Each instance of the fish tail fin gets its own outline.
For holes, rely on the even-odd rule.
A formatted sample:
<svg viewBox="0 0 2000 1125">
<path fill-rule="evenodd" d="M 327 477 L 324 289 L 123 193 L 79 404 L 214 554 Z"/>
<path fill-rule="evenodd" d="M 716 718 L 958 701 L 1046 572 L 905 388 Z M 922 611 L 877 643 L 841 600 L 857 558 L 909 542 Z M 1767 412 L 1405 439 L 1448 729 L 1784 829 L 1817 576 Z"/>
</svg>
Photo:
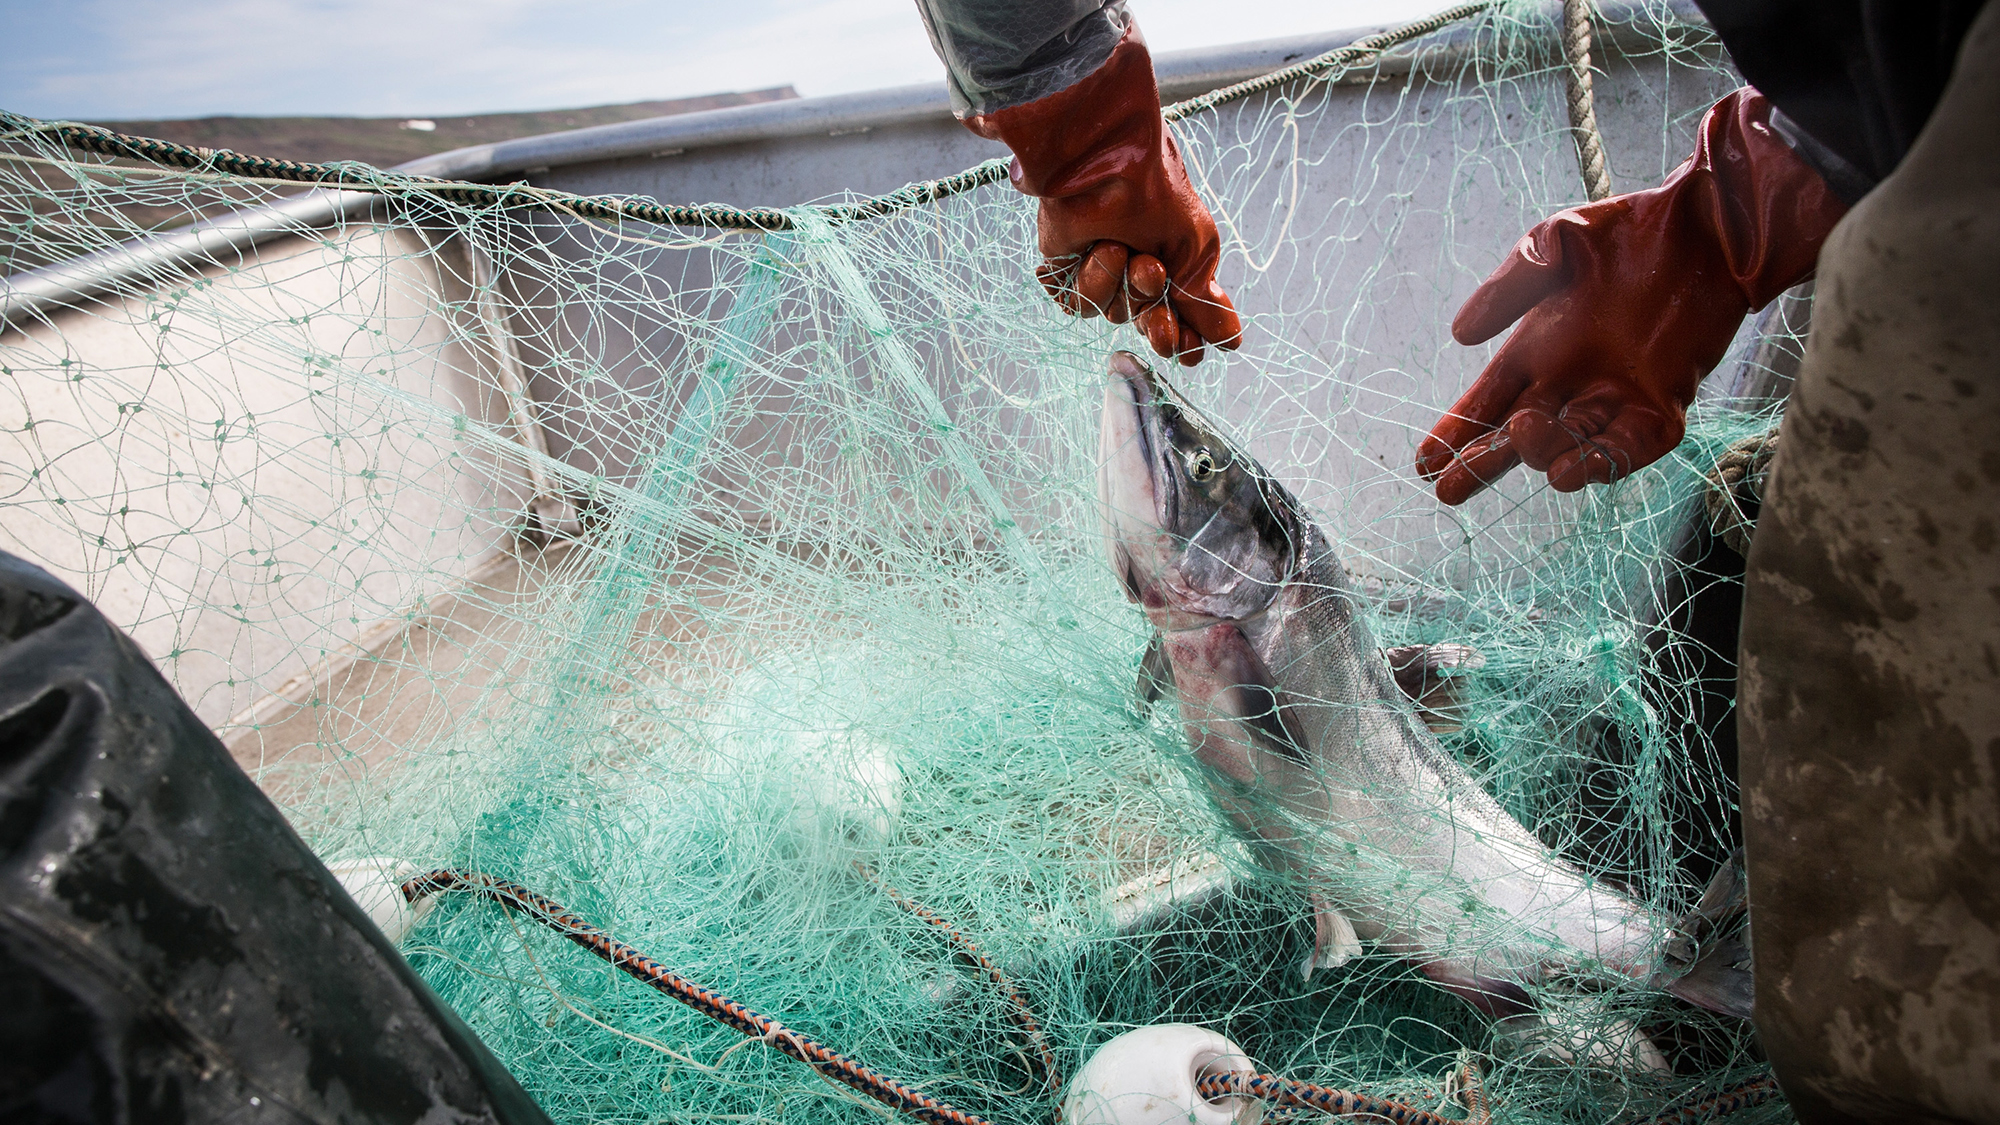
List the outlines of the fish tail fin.
<svg viewBox="0 0 2000 1125">
<path fill-rule="evenodd" d="M 1733 939 L 1722 939 L 1709 943 L 1698 961 L 1685 972 L 1667 983 L 1666 991 L 1688 1002 L 1711 1011 L 1744 1019 L 1751 1018 L 1754 995 L 1754 974 L 1749 943 Z"/>
<path fill-rule="evenodd" d="M 1705 1009 L 1741 1018 L 1750 1018 L 1754 996 L 1754 965 L 1747 926 L 1740 924 L 1748 910 L 1747 881 L 1742 848 L 1737 849 L 1710 882 L 1696 906 L 1679 924 L 1663 949 L 1662 983 L 1666 991 Z"/>
</svg>

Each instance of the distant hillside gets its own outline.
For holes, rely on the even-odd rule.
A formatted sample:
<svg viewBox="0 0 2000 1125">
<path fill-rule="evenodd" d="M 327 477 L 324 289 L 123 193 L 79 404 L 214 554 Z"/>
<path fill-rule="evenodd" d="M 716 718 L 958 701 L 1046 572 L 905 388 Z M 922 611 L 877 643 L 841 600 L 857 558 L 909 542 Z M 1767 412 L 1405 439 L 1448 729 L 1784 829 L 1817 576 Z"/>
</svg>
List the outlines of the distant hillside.
<svg viewBox="0 0 2000 1125">
<path fill-rule="evenodd" d="M 269 117 L 211 117 L 198 119 L 97 121 L 93 123 L 122 132 L 276 158 L 313 162 L 355 160 L 383 167 L 466 146 L 585 127 L 799 97 L 791 86 L 743 92 L 720 93 L 697 97 L 547 111 L 425 118 Z"/>
</svg>

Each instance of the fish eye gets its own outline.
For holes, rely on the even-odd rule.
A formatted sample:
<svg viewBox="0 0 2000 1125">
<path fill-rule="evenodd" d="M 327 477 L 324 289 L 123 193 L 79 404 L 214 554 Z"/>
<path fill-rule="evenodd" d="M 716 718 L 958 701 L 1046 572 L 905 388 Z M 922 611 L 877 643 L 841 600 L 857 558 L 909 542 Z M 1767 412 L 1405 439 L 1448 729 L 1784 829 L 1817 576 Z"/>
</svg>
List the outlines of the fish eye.
<svg viewBox="0 0 2000 1125">
<path fill-rule="evenodd" d="M 1219 468 L 1214 456 L 1208 448 L 1196 448 L 1187 458 L 1187 471 L 1190 479 L 1198 483 L 1207 481 L 1215 476 Z"/>
</svg>

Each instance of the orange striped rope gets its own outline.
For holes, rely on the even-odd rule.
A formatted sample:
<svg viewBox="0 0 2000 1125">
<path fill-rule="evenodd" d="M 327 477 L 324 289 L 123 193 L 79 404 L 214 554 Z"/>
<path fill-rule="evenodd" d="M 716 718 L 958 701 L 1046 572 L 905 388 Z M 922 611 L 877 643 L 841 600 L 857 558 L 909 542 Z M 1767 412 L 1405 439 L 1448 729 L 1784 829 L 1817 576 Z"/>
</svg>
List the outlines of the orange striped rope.
<svg viewBox="0 0 2000 1125">
<path fill-rule="evenodd" d="M 957 1109 L 872 1070 L 763 1015 L 683 978 L 567 910 L 561 905 L 518 884 L 480 873 L 442 869 L 408 880 L 400 889 L 410 903 L 432 893 L 463 889 L 520 910 L 643 983 L 696 1010 L 753 1037 L 761 1038 L 783 1053 L 809 1065 L 823 1075 L 890 1106 L 937 1125 L 990 1125 L 984 1119 Z"/>
<path fill-rule="evenodd" d="M 1345 1090 L 1323 1087 L 1300 1081 L 1266 1074 L 1231 1071 L 1206 1075 L 1196 1081 L 1195 1092 L 1209 1101 L 1232 1096 L 1256 1098 L 1284 1108 L 1314 1110 L 1338 1116 L 1371 1115 L 1402 1125 L 1466 1125 L 1461 1122 L 1403 1103 Z"/>
<path fill-rule="evenodd" d="M 522 911 L 631 976 L 699 1012 L 766 1042 L 829 1078 L 892 1107 L 937 1125 L 990 1125 L 984 1119 L 951 1106 L 869 1068 L 772 1019 L 679 976 L 551 900 L 516 883 L 476 872 L 440 869 L 404 882 L 400 889 L 407 902 L 445 891 L 463 890 Z M 1194 1089 L 1202 1098 L 1245 1097 L 1260 1099 L 1282 1109 L 1316 1111 L 1337 1116 L 1373 1116 L 1400 1125 L 1466 1125 L 1433 1112 L 1388 1099 L 1261 1073 L 1228 1072 L 1203 1076 Z M 1031 1038 L 1052 1091 L 1061 1084 L 1053 1052 L 1021 993 L 971 940 L 943 919 L 886 884 L 863 865 L 856 866 L 898 904 L 945 936 L 1004 992 L 1013 1009 L 1012 1018 Z M 1691 1125 L 1768 1102 L 1782 1096 L 1774 1077 L 1766 1075 L 1702 1101 L 1666 1111 L 1645 1120 L 1642 1125 Z"/>
<path fill-rule="evenodd" d="M 1767 1103 L 1782 1096 L 1782 1092 L 1774 1076 L 1767 1074 L 1700 1102 L 1667 1110 L 1645 1120 L 1641 1125 L 1690 1125 L 1711 1120 L 1740 1110 Z"/>
<path fill-rule="evenodd" d="M 858 872 L 881 889 L 898 906 L 929 925 L 949 941 L 1000 990 L 1010 1005 L 1009 1018 L 1029 1039 L 1050 1093 L 1061 1094 L 1062 1083 L 1060 1068 L 1041 1028 L 1025 998 L 1018 988 L 978 947 L 972 940 L 947 921 L 883 881 L 876 872 L 860 861 L 855 861 Z"/>
</svg>

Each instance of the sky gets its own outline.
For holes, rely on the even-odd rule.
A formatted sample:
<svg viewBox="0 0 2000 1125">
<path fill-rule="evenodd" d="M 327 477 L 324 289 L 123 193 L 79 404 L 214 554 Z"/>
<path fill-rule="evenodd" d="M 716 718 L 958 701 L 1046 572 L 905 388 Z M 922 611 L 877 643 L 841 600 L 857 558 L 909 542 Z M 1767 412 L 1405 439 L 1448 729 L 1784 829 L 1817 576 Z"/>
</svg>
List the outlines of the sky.
<svg viewBox="0 0 2000 1125">
<path fill-rule="evenodd" d="M 943 75 L 911 0 L 739 0 L 726 4 L 666 0 L 596 0 L 589 4 L 531 0 L 0 0 L 0 108 L 33 116 L 78 119 L 152 119 L 218 115 L 454 116 L 511 110 L 566 108 L 792 85 L 805 97 L 941 79 Z M 1430 14 L 1449 0 L 1129 0 L 1155 52 L 1395 22 Z"/>
</svg>

